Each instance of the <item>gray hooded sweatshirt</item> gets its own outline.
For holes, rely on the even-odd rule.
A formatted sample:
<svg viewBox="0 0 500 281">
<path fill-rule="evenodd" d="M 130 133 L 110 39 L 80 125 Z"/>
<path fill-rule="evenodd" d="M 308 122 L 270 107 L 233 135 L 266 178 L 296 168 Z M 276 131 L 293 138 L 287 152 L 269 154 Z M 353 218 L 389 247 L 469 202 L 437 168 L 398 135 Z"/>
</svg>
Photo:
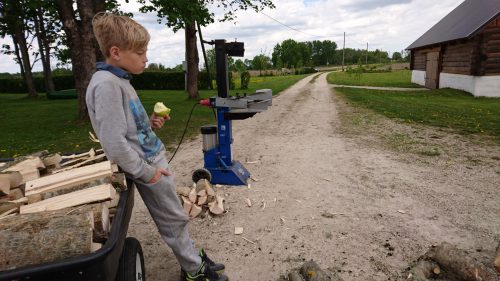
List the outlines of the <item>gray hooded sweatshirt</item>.
<svg viewBox="0 0 500 281">
<path fill-rule="evenodd" d="M 97 72 L 93 75 L 86 92 L 86 101 L 92 125 L 97 136 L 108 159 L 114 162 L 135 179 L 147 182 L 154 177 L 156 170 L 151 164 L 159 154 L 164 155 L 165 149 L 163 144 L 153 131 L 150 125 L 150 119 L 130 82 L 131 76 L 122 69 L 103 63 L 97 63 Z"/>
</svg>

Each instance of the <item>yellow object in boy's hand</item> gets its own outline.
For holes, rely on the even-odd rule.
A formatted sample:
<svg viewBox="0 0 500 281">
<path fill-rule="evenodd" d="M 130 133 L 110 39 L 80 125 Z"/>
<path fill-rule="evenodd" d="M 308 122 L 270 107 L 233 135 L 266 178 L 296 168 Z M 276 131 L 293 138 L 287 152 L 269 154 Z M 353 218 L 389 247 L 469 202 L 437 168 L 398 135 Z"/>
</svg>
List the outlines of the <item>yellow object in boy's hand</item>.
<svg viewBox="0 0 500 281">
<path fill-rule="evenodd" d="M 164 102 L 157 102 L 154 107 L 154 111 L 156 114 L 157 115 L 161 117 L 165 117 L 169 116 L 171 109 L 167 107 L 162 103 Z"/>
</svg>

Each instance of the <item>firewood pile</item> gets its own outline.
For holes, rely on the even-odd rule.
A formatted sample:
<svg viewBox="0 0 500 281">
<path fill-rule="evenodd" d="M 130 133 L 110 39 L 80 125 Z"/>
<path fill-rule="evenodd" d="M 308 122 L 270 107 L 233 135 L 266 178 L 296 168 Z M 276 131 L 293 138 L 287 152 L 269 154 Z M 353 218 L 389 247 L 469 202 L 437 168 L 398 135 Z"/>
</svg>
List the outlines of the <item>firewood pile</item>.
<svg viewBox="0 0 500 281">
<path fill-rule="evenodd" d="M 111 223 L 118 204 L 120 191 L 126 189 L 125 175 L 118 172 L 118 166 L 106 160 L 103 150 L 91 150 L 86 153 L 65 156 L 44 152 L 20 158 L 13 162 L 0 167 L 0 238 L 0 271 L 17 268 L 28 265 L 52 262 L 57 260 L 93 252 L 101 248 L 109 236 Z"/>
<path fill-rule="evenodd" d="M 223 204 L 224 198 L 217 194 L 216 193 L 212 185 L 205 179 L 201 179 L 191 187 L 177 187 L 176 190 L 181 200 L 184 209 L 186 213 L 190 218 L 194 218 L 198 216 L 203 213 L 205 214 L 208 212 L 214 215 L 220 215 L 224 213 L 224 206 Z"/>
</svg>

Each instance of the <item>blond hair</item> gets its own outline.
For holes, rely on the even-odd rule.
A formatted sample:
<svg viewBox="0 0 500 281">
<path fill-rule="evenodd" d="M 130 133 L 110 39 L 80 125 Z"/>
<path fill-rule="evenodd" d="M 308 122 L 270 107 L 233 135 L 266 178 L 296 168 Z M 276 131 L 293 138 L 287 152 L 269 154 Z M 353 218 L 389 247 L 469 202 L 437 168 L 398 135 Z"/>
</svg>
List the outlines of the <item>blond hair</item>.
<svg viewBox="0 0 500 281">
<path fill-rule="evenodd" d="M 92 20 L 93 30 L 101 51 L 105 57 L 109 57 L 111 47 L 115 46 L 121 49 L 135 51 L 147 48 L 150 39 L 150 35 L 144 27 L 128 17 L 107 13 L 97 13 Z"/>
</svg>

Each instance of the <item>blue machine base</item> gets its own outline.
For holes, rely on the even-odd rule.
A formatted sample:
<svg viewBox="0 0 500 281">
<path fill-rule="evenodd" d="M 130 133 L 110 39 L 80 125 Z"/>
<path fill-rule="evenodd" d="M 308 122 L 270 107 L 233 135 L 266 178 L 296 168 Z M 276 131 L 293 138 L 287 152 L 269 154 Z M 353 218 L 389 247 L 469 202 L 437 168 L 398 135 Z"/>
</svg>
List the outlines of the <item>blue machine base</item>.
<svg viewBox="0 0 500 281">
<path fill-rule="evenodd" d="M 236 185 L 247 185 L 247 180 L 250 176 L 250 173 L 246 169 L 241 163 L 237 161 L 233 161 L 231 166 L 227 166 L 227 168 L 223 167 L 210 167 L 204 166 L 211 174 L 211 184 Z"/>
</svg>

